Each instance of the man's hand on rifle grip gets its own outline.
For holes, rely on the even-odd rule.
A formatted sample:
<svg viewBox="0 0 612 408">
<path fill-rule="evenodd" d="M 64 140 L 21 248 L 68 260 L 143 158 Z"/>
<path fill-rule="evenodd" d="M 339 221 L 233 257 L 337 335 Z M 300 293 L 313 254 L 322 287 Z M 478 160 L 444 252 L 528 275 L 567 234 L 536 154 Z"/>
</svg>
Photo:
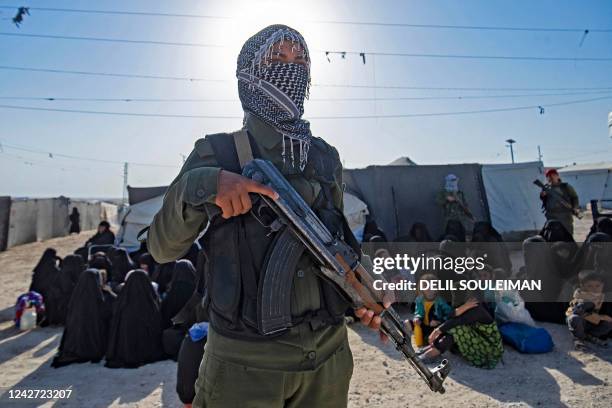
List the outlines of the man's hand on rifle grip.
<svg viewBox="0 0 612 408">
<path fill-rule="evenodd" d="M 362 307 L 355 310 L 355 315 L 360 319 L 361 323 L 373 330 L 379 330 L 381 340 L 385 343 L 388 339 L 387 337 L 381 330 L 381 320 L 380 316 L 376 315 L 374 311 L 365 307 Z M 392 302 L 385 295 L 385 299 L 383 302 L 383 307 L 386 309 L 391 306 Z"/>
<path fill-rule="evenodd" d="M 251 209 L 252 205 L 251 199 L 248 193 L 255 193 L 262 194 L 269 197 L 275 201 L 278 197 L 278 193 L 266 186 L 243 176 L 229 171 L 220 170 L 217 183 L 217 193 L 215 199 L 215 204 L 221 208 L 223 218 L 227 219 L 239 215 L 245 214 Z"/>
</svg>

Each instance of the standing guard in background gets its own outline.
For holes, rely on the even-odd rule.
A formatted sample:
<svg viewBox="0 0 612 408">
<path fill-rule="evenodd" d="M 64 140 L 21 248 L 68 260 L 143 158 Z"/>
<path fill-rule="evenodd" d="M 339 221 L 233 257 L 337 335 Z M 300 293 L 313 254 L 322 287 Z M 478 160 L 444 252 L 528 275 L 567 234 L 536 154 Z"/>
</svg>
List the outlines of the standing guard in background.
<svg viewBox="0 0 612 408">
<path fill-rule="evenodd" d="M 542 206 L 547 220 L 558 220 L 569 233 L 573 235 L 573 216 L 579 214 L 579 200 L 576 192 L 570 184 L 562 181 L 556 169 L 548 169 L 545 174 L 548 182 L 540 194 L 540 198 L 542 201 Z"/>
<path fill-rule="evenodd" d="M 453 174 L 448 174 L 445 178 L 445 184 L 444 189 L 439 192 L 437 198 L 437 202 L 442 207 L 444 214 L 444 229 L 448 223 L 448 221 L 453 220 L 460 221 L 466 231 L 470 231 L 472 230 L 474 218 L 467 205 L 464 193 L 459 188 L 459 178 Z"/>
</svg>

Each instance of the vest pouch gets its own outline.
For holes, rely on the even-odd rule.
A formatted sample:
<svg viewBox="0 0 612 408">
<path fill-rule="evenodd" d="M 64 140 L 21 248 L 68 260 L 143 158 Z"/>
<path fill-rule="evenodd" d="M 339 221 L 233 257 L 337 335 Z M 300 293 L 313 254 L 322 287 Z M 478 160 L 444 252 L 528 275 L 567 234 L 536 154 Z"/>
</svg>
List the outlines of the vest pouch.
<svg viewBox="0 0 612 408">
<path fill-rule="evenodd" d="M 214 312 L 230 322 L 236 322 L 241 291 L 241 281 L 240 260 L 238 252 L 239 217 L 221 222 L 216 228 L 215 233 L 206 245 L 207 250 L 210 255 L 208 261 L 207 297 Z"/>
</svg>

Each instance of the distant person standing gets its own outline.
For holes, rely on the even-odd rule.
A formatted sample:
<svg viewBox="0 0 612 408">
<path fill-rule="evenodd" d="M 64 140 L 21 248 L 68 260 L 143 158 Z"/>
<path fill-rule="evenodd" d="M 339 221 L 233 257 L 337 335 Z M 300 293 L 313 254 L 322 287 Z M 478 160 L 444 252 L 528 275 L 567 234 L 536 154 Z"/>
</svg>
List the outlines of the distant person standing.
<svg viewBox="0 0 612 408">
<path fill-rule="evenodd" d="M 69 216 L 70 226 L 69 230 L 69 234 L 76 233 L 74 234 L 79 234 L 81 230 L 80 223 L 80 214 L 77 208 L 73 206 L 72 212 Z"/>
<path fill-rule="evenodd" d="M 579 211 L 579 200 L 576 192 L 570 184 L 562 181 L 556 169 L 548 169 L 545 174 L 548 183 L 540 194 L 540 198 L 542 201 L 542 206 L 547 220 L 559 220 L 569 233 L 573 235 L 573 215 L 578 215 Z"/>
<path fill-rule="evenodd" d="M 473 216 L 468 207 L 467 204 L 464 193 L 459 188 L 459 178 L 453 174 L 448 174 L 445 178 L 445 184 L 444 189 L 439 192 L 437 198 L 438 204 L 442 207 L 444 214 L 444 226 L 446 227 L 448 221 L 453 220 L 459 221 L 467 231 L 471 231 Z"/>
</svg>

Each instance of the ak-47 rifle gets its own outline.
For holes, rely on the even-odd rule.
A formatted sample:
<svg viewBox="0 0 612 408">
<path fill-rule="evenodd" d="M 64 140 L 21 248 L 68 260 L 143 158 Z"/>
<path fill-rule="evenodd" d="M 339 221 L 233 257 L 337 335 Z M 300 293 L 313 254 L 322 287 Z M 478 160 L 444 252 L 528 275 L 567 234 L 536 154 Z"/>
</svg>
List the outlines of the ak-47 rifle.
<svg viewBox="0 0 612 408">
<path fill-rule="evenodd" d="M 541 188 L 541 190 L 547 194 L 551 194 L 557 197 L 562 206 L 570 210 L 574 216 L 575 216 L 579 219 L 582 219 L 582 215 L 574 209 L 572 205 L 561 195 L 556 191 L 552 189 L 548 186 L 544 184 L 539 180 L 536 180 L 532 183 Z"/>
<path fill-rule="evenodd" d="M 273 164 L 266 160 L 256 159 L 247 164 L 243 170 L 243 175 L 260 183 L 268 186 L 278 193 L 279 198 L 274 200 L 261 194 L 255 201 L 251 211 L 256 218 L 272 210 L 276 217 L 268 226 L 278 233 L 274 249 L 269 257 L 261 288 L 260 305 L 258 305 L 258 325 L 262 334 L 281 332 L 291 326 L 290 301 L 289 295 L 296 257 L 300 256 L 306 249 L 319 264 L 321 277 L 333 283 L 336 289 L 348 299 L 354 308 L 365 307 L 375 312 L 381 319 L 381 331 L 386 334 L 393 343 L 434 392 L 445 393 L 443 382 L 451 370 L 446 358 L 435 368 L 431 370 L 417 358 L 411 344 L 410 333 L 393 307 L 384 308 L 381 303 L 382 294 L 374 289 L 372 276 L 359 261 L 359 256 L 348 244 L 334 237 L 323 223 L 277 169 Z"/>
</svg>

